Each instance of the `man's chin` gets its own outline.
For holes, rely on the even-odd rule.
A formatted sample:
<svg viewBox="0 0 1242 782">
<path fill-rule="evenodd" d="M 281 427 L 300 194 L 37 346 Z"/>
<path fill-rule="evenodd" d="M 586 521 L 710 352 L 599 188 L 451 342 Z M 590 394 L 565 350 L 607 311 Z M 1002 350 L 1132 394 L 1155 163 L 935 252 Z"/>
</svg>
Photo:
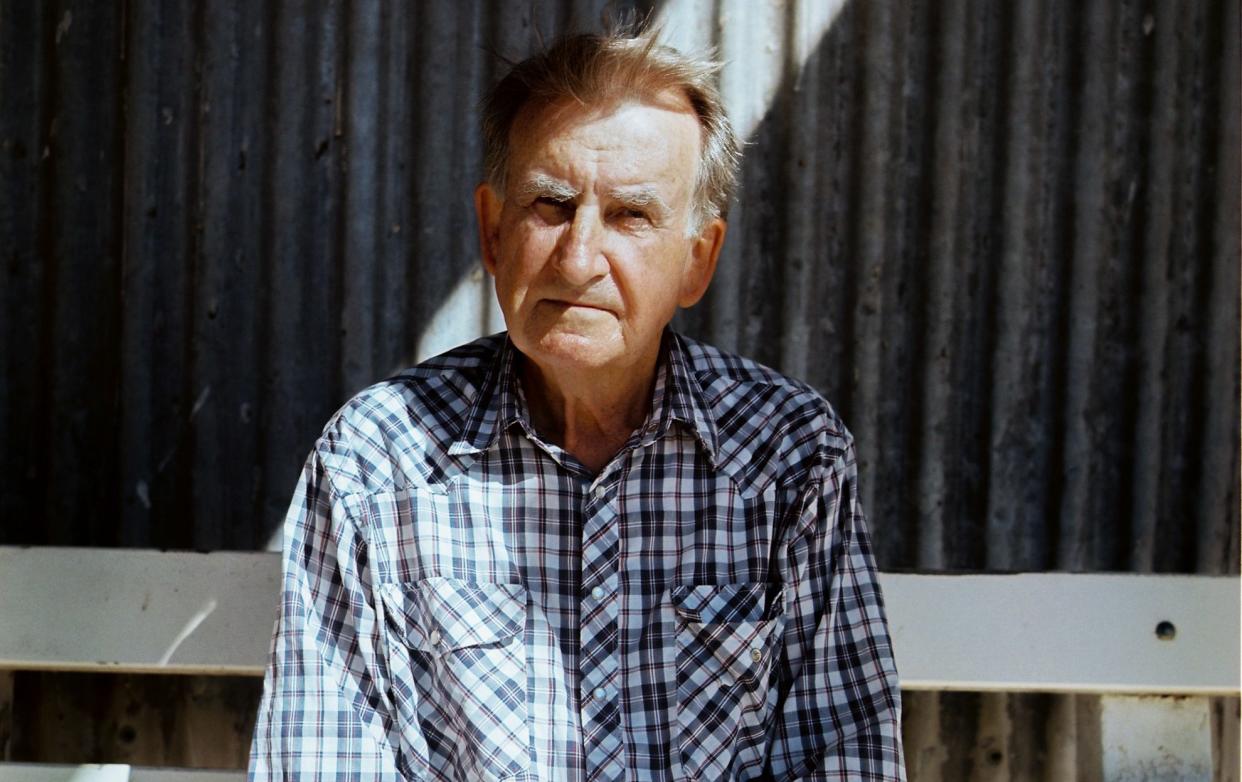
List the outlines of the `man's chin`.
<svg viewBox="0 0 1242 782">
<path fill-rule="evenodd" d="M 545 370 L 556 371 L 588 371 L 606 368 L 624 355 L 623 345 L 617 335 L 574 331 L 550 330 L 530 340 L 514 339 L 519 350 Z"/>
</svg>

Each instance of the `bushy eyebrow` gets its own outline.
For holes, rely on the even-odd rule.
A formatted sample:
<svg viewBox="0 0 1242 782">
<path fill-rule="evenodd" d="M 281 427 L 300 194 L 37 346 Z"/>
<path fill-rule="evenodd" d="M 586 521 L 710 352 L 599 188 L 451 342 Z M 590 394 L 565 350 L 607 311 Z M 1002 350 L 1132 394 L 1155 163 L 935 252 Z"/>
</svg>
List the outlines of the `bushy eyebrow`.
<svg viewBox="0 0 1242 782">
<path fill-rule="evenodd" d="M 516 186 L 516 194 L 521 201 L 532 198 L 549 197 L 559 201 L 570 201 L 577 198 L 581 194 L 567 183 L 545 174 L 535 173 Z"/>
<path fill-rule="evenodd" d="M 612 188 L 606 194 L 608 199 L 619 203 L 628 208 L 649 210 L 655 219 L 662 220 L 666 219 L 672 214 L 672 210 L 655 187 L 648 185 L 629 185 Z M 559 202 L 572 202 L 580 197 L 581 192 L 562 180 L 543 173 L 536 173 L 516 185 L 515 194 L 520 201 L 549 198 Z"/>
<path fill-rule="evenodd" d="M 668 216 L 672 210 L 654 187 L 646 185 L 637 185 L 614 188 L 608 192 L 608 197 L 628 207 L 635 208 L 645 208 L 653 210 L 659 216 Z"/>
</svg>

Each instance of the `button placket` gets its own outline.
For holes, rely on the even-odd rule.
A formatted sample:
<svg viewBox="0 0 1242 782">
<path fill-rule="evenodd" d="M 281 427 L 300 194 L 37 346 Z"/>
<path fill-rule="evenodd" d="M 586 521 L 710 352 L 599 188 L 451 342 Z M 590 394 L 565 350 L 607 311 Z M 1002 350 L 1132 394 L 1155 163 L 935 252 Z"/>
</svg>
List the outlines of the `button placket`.
<svg viewBox="0 0 1242 782">
<path fill-rule="evenodd" d="M 619 550 L 619 536 L 616 505 L 607 499 L 606 477 L 601 476 L 599 485 L 591 488 L 584 498 L 582 569 L 581 582 L 586 589 L 581 597 L 580 614 L 579 694 L 588 776 L 595 778 L 617 759 L 622 743 L 618 697 L 618 622 L 619 610 L 617 565 Z"/>
<path fill-rule="evenodd" d="M 619 615 L 618 592 L 618 577 L 614 571 L 602 582 L 596 584 L 582 597 L 580 610 L 581 624 L 580 634 L 582 653 L 580 657 L 581 689 L 584 705 L 592 705 L 599 700 L 610 697 L 616 693 L 616 676 L 619 669 L 616 641 Z"/>
</svg>

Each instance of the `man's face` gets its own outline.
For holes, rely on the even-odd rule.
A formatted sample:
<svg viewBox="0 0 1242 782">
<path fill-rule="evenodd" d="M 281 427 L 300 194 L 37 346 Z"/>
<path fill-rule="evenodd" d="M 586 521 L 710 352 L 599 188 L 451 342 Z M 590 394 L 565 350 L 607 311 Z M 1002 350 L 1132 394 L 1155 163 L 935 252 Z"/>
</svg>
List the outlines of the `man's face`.
<svg viewBox="0 0 1242 782">
<path fill-rule="evenodd" d="M 702 296 L 712 275 L 724 232 L 724 222 L 715 219 L 692 236 L 694 186 L 700 151 L 700 127 L 686 99 L 667 92 L 652 99 L 627 101 L 600 109 L 570 104 L 523 109 L 512 129 L 506 192 L 502 198 L 486 183 L 475 192 L 485 265 L 494 278 L 497 296 L 515 346 L 546 372 L 653 366 L 662 330 L 679 306 L 690 306 Z"/>
</svg>

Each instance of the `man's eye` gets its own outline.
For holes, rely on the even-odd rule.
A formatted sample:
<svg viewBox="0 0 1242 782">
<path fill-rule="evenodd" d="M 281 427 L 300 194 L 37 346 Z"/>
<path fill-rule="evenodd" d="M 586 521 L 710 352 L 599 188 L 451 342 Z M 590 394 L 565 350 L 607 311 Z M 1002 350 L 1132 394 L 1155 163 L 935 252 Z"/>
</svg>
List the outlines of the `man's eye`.
<svg viewBox="0 0 1242 782">
<path fill-rule="evenodd" d="M 631 223 L 644 222 L 649 222 L 649 216 L 644 210 L 636 208 L 622 208 L 616 213 L 617 217 L 623 221 Z"/>
<path fill-rule="evenodd" d="M 572 203 L 545 196 L 535 199 L 532 205 L 533 209 L 544 219 L 553 222 L 559 222 L 569 218 L 572 212 Z"/>
</svg>

